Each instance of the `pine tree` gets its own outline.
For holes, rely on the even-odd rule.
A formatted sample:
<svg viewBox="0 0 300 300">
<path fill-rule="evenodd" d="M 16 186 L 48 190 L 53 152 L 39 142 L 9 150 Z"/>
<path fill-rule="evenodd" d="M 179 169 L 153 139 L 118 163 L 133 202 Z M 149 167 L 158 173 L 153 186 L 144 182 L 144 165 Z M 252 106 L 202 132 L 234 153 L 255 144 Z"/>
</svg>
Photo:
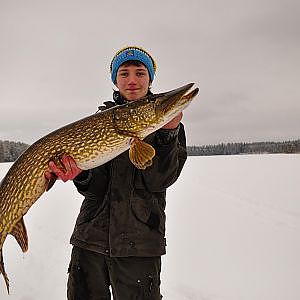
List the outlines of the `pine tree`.
<svg viewBox="0 0 300 300">
<path fill-rule="evenodd" d="M 0 141 L 0 162 L 4 162 L 5 157 L 4 156 L 4 149 L 2 141 Z"/>
</svg>

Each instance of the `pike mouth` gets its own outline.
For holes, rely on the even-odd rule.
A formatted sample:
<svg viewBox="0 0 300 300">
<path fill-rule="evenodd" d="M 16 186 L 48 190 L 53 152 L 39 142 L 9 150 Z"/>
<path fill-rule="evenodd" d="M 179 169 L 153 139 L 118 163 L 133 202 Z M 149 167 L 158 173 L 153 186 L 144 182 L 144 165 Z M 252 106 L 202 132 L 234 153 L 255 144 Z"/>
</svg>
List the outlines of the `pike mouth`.
<svg viewBox="0 0 300 300">
<path fill-rule="evenodd" d="M 181 100 L 179 100 L 183 103 L 181 104 L 186 104 L 184 103 L 188 102 L 198 94 L 199 90 L 199 88 L 195 88 L 195 89 L 189 92 L 182 96 Z"/>
<path fill-rule="evenodd" d="M 189 90 L 193 87 L 194 83 L 190 83 L 177 89 L 164 93 L 157 95 L 156 94 L 157 98 L 155 104 L 156 104 L 156 108 L 159 113 L 164 116 L 170 115 L 174 115 L 178 113 L 184 109 L 198 93 L 199 92 L 199 88 L 195 88 L 195 89 L 191 91 Z"/>
</svg>

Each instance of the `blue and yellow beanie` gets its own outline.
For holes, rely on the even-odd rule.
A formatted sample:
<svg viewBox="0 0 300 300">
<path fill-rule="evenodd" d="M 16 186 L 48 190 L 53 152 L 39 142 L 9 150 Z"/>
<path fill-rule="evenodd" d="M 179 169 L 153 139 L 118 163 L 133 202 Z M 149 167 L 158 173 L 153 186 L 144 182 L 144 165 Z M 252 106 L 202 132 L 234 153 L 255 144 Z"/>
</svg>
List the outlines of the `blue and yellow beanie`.
<svg viewBox="0 0 300 300">
<path fill-rule="evenodd" d="M 154 60 L 150 54 L 142 48 L 140 47 L 133 46 L 129 46 L 124 48 L 123 48 L 116 53 L 111 62 L 110 66 L 111 78 L 113 83 L 117 82 L 116 81 L 116 78 L 117 72 L 119 68 L 124 62 L 131 61 L 139 61 L 145 65 L 149 73 L 151 83 L 153 81 L 155 72 L 156 72 L 156 64 Z"/>
</svg>

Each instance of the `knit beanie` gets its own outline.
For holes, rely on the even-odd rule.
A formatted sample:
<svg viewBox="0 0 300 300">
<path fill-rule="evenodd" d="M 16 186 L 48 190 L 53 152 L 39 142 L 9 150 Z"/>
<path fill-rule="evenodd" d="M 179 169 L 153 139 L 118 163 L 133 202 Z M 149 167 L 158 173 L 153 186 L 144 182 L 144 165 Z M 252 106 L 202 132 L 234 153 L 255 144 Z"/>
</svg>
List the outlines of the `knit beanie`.
<svg viewBox="0 0 300 300">
<path fill-rule="evenodd" d="M 148 71 L 149 73 L 151 83 L 154 79 L 154 75 L 156 71 L 156 64 L 154 60 L 151 55 L 142 48 L 140 47 L 133 46 L 129 46 L 124 48 L 123 48 L 116 53 L 113 58 L 110 65 L 111 78 L 113 83 L 117 82 L 116 81 L 117 72 L 119 68 L 124 62 L 131 61 L 138 61 L 144 64 Z"/>
</svg>

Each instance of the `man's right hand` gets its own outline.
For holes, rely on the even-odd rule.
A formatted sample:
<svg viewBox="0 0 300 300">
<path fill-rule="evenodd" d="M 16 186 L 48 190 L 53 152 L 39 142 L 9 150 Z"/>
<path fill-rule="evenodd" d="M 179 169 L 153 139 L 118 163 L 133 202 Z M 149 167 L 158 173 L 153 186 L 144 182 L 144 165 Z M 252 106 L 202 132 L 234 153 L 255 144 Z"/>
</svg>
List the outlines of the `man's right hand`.
<svg viewBox="0 0 300 300">
<path fill-rule="evenodd" d="M 50 180 L 52 176 L 51 173 L 53 173 L 60 179 L 64 182 L 69 181 L 67 180 L 72 180 L 82 172 L 82 170 L 81 169 L 77 167 L 76 163 L 72 157 L 66 155 L 62 157 L 61 161 L 60 161 L 64 169 L 64 170 L 61 169 L 52 161 L 49 162 L 49 170 L 45 171 L 45 175 L 46 179 Z"/>
</svg>

